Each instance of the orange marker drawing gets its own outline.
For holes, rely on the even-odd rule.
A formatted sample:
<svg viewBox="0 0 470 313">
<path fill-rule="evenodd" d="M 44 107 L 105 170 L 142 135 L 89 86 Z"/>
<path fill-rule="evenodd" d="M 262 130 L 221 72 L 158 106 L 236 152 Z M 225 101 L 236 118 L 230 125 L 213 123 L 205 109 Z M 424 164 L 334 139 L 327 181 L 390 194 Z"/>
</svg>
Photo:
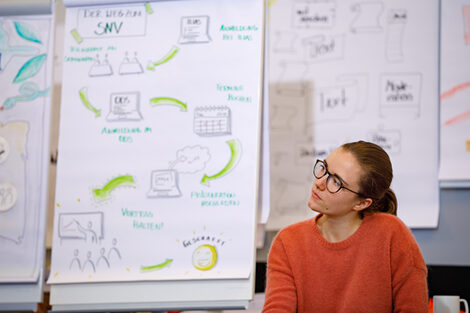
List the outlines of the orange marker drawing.
<svg viewBox="0 0 470 313">
<path fill-rule="evenodd" d="M 443 100 L 449 98 L 453 96 L 458 92 L 470 87 L 470 81 L 468 82 L 467 82 L 460 84 L 441 94 L 440 99 Z"/>
<path fill-rule="evenodd" d="M 466 44 L 470 44 L 470 6 L 463 6 L 463 15 L 465 28 L 464 31 L 464 39 Z"/>
<path fill-rule="evenodd" d="M 447 126 L 458 123 L 459 122 L 463 121 L 467 119 L 470 119 L 470 110 L 463 113 L 459 114 L 452 118 L 448 120 L 443 124 L 446 126 Z"/>
</svg>

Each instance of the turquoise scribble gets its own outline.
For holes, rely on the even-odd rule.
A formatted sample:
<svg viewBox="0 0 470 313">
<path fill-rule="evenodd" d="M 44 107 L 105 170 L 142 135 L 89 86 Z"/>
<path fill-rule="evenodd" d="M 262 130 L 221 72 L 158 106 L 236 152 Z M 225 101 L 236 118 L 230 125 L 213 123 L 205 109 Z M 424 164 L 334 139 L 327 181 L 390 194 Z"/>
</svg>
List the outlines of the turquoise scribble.
<svg viewBox="0 0 470 313">
<path fill-rule="evenodd" d="M 0 22 L 0 72 L 4 70 L 12 57 L 17 56 L 28 56 L 36 54 L 39 50 L 35 47 L 23 46 L 15 46 L 11 47 L 8 42 L 8 38 L 3 28 L 2 22 Z"/>
<path fill-rule="evenodd" d="M 21 85 L 19 89 L 19 93 L 20 95 L 8 98 L 4 101 L 3 105 L 0 109 L 10 109 L 15 106 L 17 102 L 24 101 L 32 101 L 39 97 L 45 96 L 50 92 L 50 88 L 46 88 L 45 90 L 40 91 L 38 85 L 33 82 L 26 82 Z"/>
<path fill-rule="evenodd" d="M 27 24 L 19 22 L 14 22 L 14 25 L 17 32 L 19 36 L 26 40 L 41 44 L 42 43 L 41 41 L 35 33 L 33 29 Z"/>
<path fill-rule="evenodd" d="M 13 81 L 13 83 L 18 83 L 26 80 L 36 75 L 40 69 L 42 65 L 46 59 L 47 54 L 42 54 L 32 58 L 29 60 L 21 67 Z"/>
</svg>

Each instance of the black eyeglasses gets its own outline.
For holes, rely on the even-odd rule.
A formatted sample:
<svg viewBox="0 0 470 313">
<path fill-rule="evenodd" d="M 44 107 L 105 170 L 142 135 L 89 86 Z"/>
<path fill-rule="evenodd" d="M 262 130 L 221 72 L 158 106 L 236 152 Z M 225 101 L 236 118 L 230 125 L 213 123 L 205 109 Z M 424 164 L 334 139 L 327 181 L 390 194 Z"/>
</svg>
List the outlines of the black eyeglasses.
<svg viewBox="0 0 470 313">
<path fill-rule="evenodd" d="M 326 182 L 326 189 L 331 193 L 338 193 L 341 189 L 345 189 L 358 195 L 363 198 L 367 198 L 366 196 L 358 192 L 352 190 L 344 186 L 343 182 L 336 174 L 332 174 L 328 171 L 326 162 L 321 160 L 317 160 L 313 169 L 313 174 L 318 180 L 328 174 Z"/>
</svg>

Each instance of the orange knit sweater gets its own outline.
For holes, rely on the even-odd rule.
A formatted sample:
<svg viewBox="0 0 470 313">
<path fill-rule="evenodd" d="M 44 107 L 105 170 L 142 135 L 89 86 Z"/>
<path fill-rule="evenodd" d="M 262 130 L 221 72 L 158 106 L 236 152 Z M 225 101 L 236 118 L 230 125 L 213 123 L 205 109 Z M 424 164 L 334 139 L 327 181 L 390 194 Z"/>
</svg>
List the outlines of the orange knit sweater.
<svg viewBox="0 0 470 313">
<path fill-rule="evenodd" d="M 417 244 L 411 232 L 401 220 L 391 214 L 377 213 L 365 217 L 356 232 L 344 241 L 334 243 L 326 241 L 316 226 L 316 221 L 319 217 L 298 223 L 281 230 L 274 240 L 268 257 L 266 297 L 263 313 L 284 313 L 295 312 L 304 313 L 364 312 L 377 313 L 400 312 L 428 312 L 427 269 Z"/>
</svg>

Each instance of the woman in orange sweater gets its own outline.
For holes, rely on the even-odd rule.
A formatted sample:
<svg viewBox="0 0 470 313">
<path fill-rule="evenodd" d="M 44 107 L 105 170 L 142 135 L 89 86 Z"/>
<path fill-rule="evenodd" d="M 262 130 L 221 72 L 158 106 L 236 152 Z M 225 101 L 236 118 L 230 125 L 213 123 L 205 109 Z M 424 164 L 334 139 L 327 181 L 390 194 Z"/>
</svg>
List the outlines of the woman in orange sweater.
<svg viewBox="0 0 470 313">
<path fill-rule="evenodd" d="M 324 160 L 317 160 L 313 172 L 315 179 L 308 204 L 311 209 L 319 213 L 315 218 L 286 227 L 278 233 L 272 244 L 268 259 L 266 297 L 263 313 L 277 312 L 282 313 L 296 312 L 303 313 L 365 312 L 376 313 L 401 312 L 428 312 L 427 269 L 419 248 L 412 234 L 405 224 L 396 217 L 397 201 L 394 193 L 390 188 L 393 175 L 389 156 L 382 148 L 372 143 L 360 141 L 343 145 L 334 151 Z"/>
</svg>

